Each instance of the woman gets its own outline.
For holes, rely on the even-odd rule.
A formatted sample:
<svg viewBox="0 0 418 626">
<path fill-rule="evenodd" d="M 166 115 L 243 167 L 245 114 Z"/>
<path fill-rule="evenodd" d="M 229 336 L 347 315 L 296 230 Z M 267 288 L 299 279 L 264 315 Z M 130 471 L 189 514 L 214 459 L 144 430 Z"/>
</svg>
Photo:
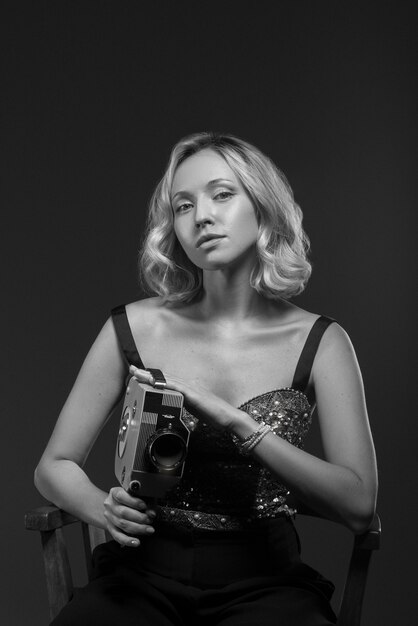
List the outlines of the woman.
<svg viewBox="0 0 418 626">
<path fill-rule="evenodd" d="M 82 519 L 107 530 L 114 540 L 97 548 L 94 557 L 96 578 L 66 606 L 54 624 L 88 624 L 95 618 L 102 625 L 124 620 L 124 624 L 249 624 L 315 626 L 336 621 L 329 604 L 333 586 L 301 561 L 287 492 L 310 507 L 359 533 L 366 530 L 374 515 L 377 484 L 375 456 L 368 422 L 360 371 L 348 336 L 336 322 L 289 304 L 289 298 L 303 291 L 311 270 L 306 254 L 308 243 L 302 228 L 302 216 L 284 176 L 266 156 L 253 146 L 233 136 L 202 133 L 184 138 L 175 146 L 166 171 L 151 200 L 148 230 L 141 258 L 142 279 L 156 296 L 115 309 L 91 348 L 36 471 L 36 485 L 45 497 Z M 194 427 L 183 479 L 156 508 L 114 486 L 107 495 L 91 483 L 81 468 L 97 435 L 123 393 L 128 367 L 130 375 L 145 383 L 156 383 L 145 367 L 163 370 L 167 387 L 184 394 L 186 415 Z M 303 451 L 301 447 L 317 404 L 325 461 Z M 129 346 L 119 328 L 128 322 L 132 334 Z"/>
</svg>

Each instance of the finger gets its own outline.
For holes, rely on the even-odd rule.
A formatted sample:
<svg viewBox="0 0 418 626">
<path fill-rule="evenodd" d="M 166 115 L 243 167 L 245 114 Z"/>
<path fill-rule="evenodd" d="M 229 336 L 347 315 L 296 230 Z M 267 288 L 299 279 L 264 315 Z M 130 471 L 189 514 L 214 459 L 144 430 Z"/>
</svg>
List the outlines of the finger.
<svg viewBox="0 0 418 626">
<path fill-rule="evenodd" d="M 138 517 L 131 519 L 124 516 L 124 511 L 120 512 L 105 508 L 104 512 L 104 516 L 109 528 L 117 530 L 129 535 L 137 535 L 152 534 L 154 531 L 151 520 L 147 516 L 136 513 Z M 129 514 L 134 515 L 135 511 L 124 510 Z"/>
<path fill-rule="evenodd" d="M 128 535 L 137 535 L 152 534 L 154 530 L 148 519 L 141 518 L 140 520 L 136 519 L 129 519 L 117 513 L 119 512 L 105 511 L 105 517 L 107 521 L 111 526 Z"/>
<path fill-rule="evenodd" d="M 184 395 L 188 395 L 191 391 L 190 386 L 180 379 L 168 375 L 164 372 L 164 376 L 165 380 L 166 388 L 178 391 Z M 151 373 L 146 370 L 140 369 L 135 366 L 131 365 L 129 368 L 131 374 L 136 378 L 142 382 L 145 382 L 153 386 L 155 382 L 154 378 Z"/>
<path fill-rule="evenodd" d="M 135 376 L 138 380 L 154 385 L 155 381 L 152 374 L 146 370 L 141 369 L 136 367 L 137 366 L 130 365 L 129 370 L 131 374 Z M 164 374 L 165 381 L 166 387 L 174 390 L 181 391 L 187 386 L 179 380 Z"/>
<path fill-rule="evenodd" d="M 126 490 L 121 487 L 113 487 L 109 492 L 114 501 L 122 505 L 141 511 L 145 511 L 148 505 L 141 499 L 135 496 L 130 495 Z"/>
<path fill-rule="evenodd" d="M 118 531 L 128 535 L 138 536 L 149 535 L 153 534 L 156 530 L 150 525 L 146 524 L 142 524 L 127 520 L 123 518 L 124 519 L 113 519 L 113 525 Z"/>
<path fill-rule="evenodd" d="M 108 530 L 114 540 L 118 542 L 122 547 L 138 547 L 142 541 L 137 537 L 130 537 L 126 535 L 115 527 L 108 527 Z"/>
<path fill-rule="evenodd" d="M 110 498 L 109 501 L 104 501 L 103 514 L 107 521 L 118 526 L 120 520 L 124 520 L 138 524 L 144 524 L 151 525 L 154 520 L 152 516 L 145 513 L 142 513 L 134 509 L 115 504 Z"/>
<path fill-rule="evenodd" d="M 116 518 L 125 520 L 139 524 L 151 525 L 154 518 L 146 513 L 142 513 L 135 510 L 131 508 L 123 507 L 116 507 L 112 513 Z"/>
<path fill-rule="evenodd" d="M 136 367 L 132 365 L 130 365 L 129 370 L 132 375 L 136 378 L 142 382 L 146 382 L 152 385 L 154 383 L 154 379 L 153 375 L 149 372 L 145 370 Z"/>
</svg>

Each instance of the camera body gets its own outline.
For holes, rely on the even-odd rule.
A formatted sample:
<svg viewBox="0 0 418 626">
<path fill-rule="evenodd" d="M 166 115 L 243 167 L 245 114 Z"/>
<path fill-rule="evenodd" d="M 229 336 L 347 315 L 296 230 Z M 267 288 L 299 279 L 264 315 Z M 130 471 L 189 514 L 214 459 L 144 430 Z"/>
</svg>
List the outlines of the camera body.
<svg viewBox="0 0 418 626">
<path fill-rule="evenodd" d="M 171 488 L 179 482 L 182 476 L 189 443 L 190 432 L 182 418 L 183 396 L 180 392 L 163 389 L 157 389 L 132 377 L 129 381 L 126 391 L 115 453 L 115 474 L 121 485 L 129 492 L 142 497 L 161 498 Z"/>
</svg>

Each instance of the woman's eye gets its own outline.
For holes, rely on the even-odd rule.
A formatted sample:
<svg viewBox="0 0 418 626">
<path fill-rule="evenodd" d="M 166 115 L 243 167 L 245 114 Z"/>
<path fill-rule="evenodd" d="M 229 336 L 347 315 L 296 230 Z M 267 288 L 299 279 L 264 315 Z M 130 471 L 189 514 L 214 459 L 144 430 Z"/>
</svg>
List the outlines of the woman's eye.
<svg viewBox="0 0 418 626">
<path fill-rule="evenodd" d="M 218 193 L 217 193 L 215 197 L 217 199 L 225 200 L 234 195 L 232 192 L 226 191 L 222 191 Z"/>
<path fill-rule="evenodd" d="M 175 214 L 184 212 L 187 210 L 191 207 L 191 204 L 189 203 L 183 203 L 176 208 L 175 213 L 177 213 Z"/>
</svg>

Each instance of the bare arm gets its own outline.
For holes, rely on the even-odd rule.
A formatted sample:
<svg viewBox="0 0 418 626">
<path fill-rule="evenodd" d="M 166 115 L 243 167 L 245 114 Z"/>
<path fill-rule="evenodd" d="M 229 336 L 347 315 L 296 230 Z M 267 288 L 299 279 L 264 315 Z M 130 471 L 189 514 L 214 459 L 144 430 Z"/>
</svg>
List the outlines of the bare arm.
<svg viewBox="0 0 418 626">
<path fill-rule="evenodd" d="M 373 518 L 377 491 L 377 474 L 375 454 L 369 425 L 361 375 L 355 354 L 348 336 L 336 323 L 328 328 L 319 347 L 312 372 L 317 401 L 319 421 L 325 456 L 323 460 L 296 448 L 284 440 L 272 434 L 265 437 L 254 449 L 253 455 L 266 466 L 304 502 L 309 506 L 330 518 L 344 523 L 356 533 L 366 530 Z M 241 421 L 237 420 L 233 429 L 239 436 L 244 437 L 251 432 L 249 421 L 245 417 Z"/>
<path fill-rule="evenodd" d="M 82 468 L 97 437 L 121 397 L 126 372 L 112 321 L 108 319 L 89 352 L 84 362 L 70 394 L 61 412 L 51 437 L 35 472 L 35 484 L 43 496 L 65 510 L 85 521 L 110 531 L 114 537 L 122 543 L 128 543 L 129 539 L 119 532 L 122 528 L 127 533 L 133 534 L 147 530 L 141 525 L 149 523 L 150 519 L 143 513 L 146 507 L 142 501 L 131 497 L 121 488 L 115 488 L 108 494 L 97 487 L 90 481 Z M 119 530 L 116 527 L 118 514 L 124 512 L 129 522 L 119 523 Z M 123 507 L 133 507 L 127 512 Z"/>
</svg>

